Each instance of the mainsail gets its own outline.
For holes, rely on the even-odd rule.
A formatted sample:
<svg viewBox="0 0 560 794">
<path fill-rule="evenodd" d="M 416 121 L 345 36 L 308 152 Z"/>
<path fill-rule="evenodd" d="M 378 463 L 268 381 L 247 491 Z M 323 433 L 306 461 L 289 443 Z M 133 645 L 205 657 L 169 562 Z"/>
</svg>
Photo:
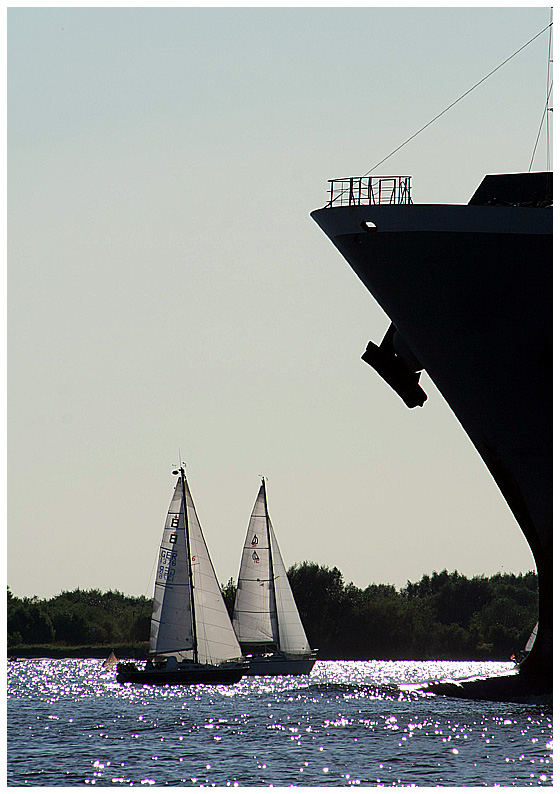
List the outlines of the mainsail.
<svg viewBox="0 0 560 794">
<path fill-rule="evenodd" d="M 271 553 L 267 523 L 264 483 L 260 489 L 251 515 L 242 554 L 233 618 L 235 632 L 240 642 L 255 645 L 278 644 L 278 631 L 274 601 L 274 590 L 271 575 Z"/>
<path fill-rule="evenodd" d="M 179 659 L 193 659 L 202 664 L 215 664 L 227 660 L 241 657 L 241 650 L 233 629 L 210 558 L 183 469 L 181 468 L 167 516 L 160 548 L 155 584 L 150 639 L 150 654 L 172 655 Z"/>
<path fill-rule="evenodd" d="M 178 658 L 189 658 L 193 655 L 184 652 L 194 649 L 193 620 L 191 605 L 192 599 L 190 585 L 187 551 L 185 506 L 183 496 L 182 477 L 178 477 L 165 522 L 156 571 L 149 649 L 150 653 L 165 654 L 173 653 Z"/>
<path fill-rule="evenodd" d="M 242 554 L 233 619 L 234 630 L 242 645 L 273 647 L 283 652 L 299 654 L 311 652 L 293 596 L 279 548 L 268 513 L 264 478 L 250 518 Z"/>
</svg>

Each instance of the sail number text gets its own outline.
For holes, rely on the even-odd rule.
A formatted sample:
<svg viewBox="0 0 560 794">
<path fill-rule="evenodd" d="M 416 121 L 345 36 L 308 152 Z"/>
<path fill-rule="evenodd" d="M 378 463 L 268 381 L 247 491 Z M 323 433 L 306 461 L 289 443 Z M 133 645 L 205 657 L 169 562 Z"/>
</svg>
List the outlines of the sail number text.
<svg viewBox="0 0 560 794">
<path fill-rule="evenodd" d="M 177 553 L 168 550 L 162 549 L 160 555 L 157 578 L 158 580 L 169 581 L 173 579 L 175 575 L 177 555 Z"/>
</svg>

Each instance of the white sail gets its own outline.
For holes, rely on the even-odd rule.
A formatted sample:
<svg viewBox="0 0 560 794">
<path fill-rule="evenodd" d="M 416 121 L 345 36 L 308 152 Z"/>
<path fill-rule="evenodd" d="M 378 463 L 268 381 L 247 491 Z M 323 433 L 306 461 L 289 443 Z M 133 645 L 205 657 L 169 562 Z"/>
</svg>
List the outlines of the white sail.
<svg viewBox="0 0 560 794">
<path fill-rule="evenodd" d="M 278 650 L 290 654 L 305 654 L 311 651 L 294 599 L 280 551 L 267 510 L 265 486 L 263 481 L 251 516 L 243 550 L 234 611 L 233 624 L 240 643 L 250 645 L 275 645 Z"/>
<path fill-rule="evenodd" d="M 539 622 L 537 621 L 528 639 L 524 649 L 526 652 L 530 652 L 533 647 L 537 635 Z"/>
<path fill-rule="evenodd" d="M 239 659 L 242 655 L 240 646 L 235 634 L 209 554 L 189 488 L 185 479 L 186 500 L 193 584 L 198 661 L 203 664 L 216 664 L 226 660 Z"/>
<path fill-rule="evenodd" d="M 258 494 L 250 519 L 242 554 L 233 617 L 233 626 L 240 643 L 255 645 L 278 644 L 278 631 L 270 567 L 270 550 L 268 537 L 264 482 Z"/>
<path fill-rule="evenodd" d="M 285 653 L 292 654 L 305 654 L 311 652 L 311 648 L 307 639 L 289 582 L 284 564 L 276 538 L 269 519 L 269 531 L 271 539 L 275 595 L 279 634 L 279 649 Z"/>
<path fill-rule="evenodd" d="M 185 527 L 186 527 L 181 478 L 179 476 L 167 515 L 158 559 L 155 582 L 149 649 L 151 653 L 174 655 L 178 658 L 186 658 L 192 654 L 183 653 L 193 648 L 193 638 L 190 589 Z"/>
</svg>

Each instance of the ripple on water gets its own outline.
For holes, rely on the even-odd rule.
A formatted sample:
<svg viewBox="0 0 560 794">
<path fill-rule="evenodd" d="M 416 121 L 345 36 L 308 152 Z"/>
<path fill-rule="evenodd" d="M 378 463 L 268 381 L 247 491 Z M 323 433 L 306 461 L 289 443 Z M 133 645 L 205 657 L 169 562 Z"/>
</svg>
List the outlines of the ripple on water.
<svg viewBox="0 0 560 794">
<path fill-rule="evenodd" d="M 242 679 L 236 686 L 164 687 L 117 685 L 114 672 L 101 669 L 99 660 L 32 660 L 8 663 L 8 782 L 13 785 L 112 785 L 258 786 L 459 785 L 552 785 L 552 712 L 539 707 L 404 696 L 397 688 L 399 684 L 494 673 L 504 669 L 505 663 L 397 662 L 317 662 L 310 676 Z"/>
</svg>

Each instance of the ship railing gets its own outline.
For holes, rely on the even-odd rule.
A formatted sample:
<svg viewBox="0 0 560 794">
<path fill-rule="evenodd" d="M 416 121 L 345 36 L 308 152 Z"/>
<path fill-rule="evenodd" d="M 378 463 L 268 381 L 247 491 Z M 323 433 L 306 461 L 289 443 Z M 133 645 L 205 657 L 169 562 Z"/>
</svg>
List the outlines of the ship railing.
<svg viewBox="0 0 560 794">
<path fill-rule="evenodd" d="M 389 176 L 385 177 L 365 176 L 363 177 L 351 177 L 339 179 L 328 180 L 330 197 L 326 207 L 343 206 L 390 204 L 412 204 L 410 188 L 411 176 Z"/>
</svg>

